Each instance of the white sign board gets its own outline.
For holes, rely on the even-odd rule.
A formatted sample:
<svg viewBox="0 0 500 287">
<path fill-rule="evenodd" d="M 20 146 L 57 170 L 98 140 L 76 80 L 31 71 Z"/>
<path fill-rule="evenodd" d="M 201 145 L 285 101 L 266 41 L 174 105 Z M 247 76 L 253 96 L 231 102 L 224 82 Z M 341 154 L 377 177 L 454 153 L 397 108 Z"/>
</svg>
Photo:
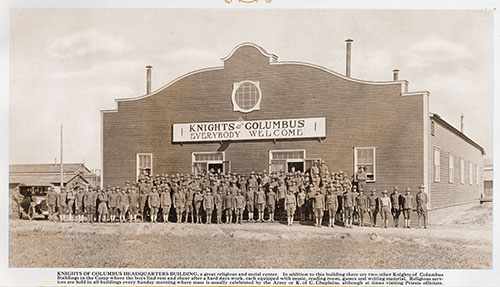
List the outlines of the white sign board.
<svg viewBox="0 0 500 287">
<path fill-rule="evenodd" d="M 265 120 L 236 121 L 218 122 L 186 123 L 173 125 L 173 142 L 192 142 L 215 141 L 224 141 L 272 139 L 312 138 L 326 137 L 326 121 L 325 117 L 318 117 L 314 118 L 277 119 Z"/>
</svg>

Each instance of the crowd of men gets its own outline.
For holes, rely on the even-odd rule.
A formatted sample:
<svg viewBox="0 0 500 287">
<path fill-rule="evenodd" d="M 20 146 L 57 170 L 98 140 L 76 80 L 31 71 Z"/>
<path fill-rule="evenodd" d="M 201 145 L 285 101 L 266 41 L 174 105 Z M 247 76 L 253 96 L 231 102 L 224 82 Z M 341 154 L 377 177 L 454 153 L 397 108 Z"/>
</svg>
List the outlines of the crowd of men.
<svg viewBox="0 0 500 287">
<path fill-rule="evenodd" d="M 427 196 L 424 185 L 419 186 L 419 192 L 413 196 L 409 187 L 401 194 L 396 186 L 389 196 L 386 189 L 379 194 L 373 187 L 369 192 L 365 191 L 367 176 L 362 166 L 353 177 L 349 177 L 341 171 L 330 173 L 324 162 L 317 162 L 306 172 L 292 170 L 288 172 L 257 173 L 253 172 L 248 176 L 211 170 L 196 175 L 190 174 L 157 175 L 153 177 L 146 173 L 140 176 L 137 182 L 126 182 L 125 187 L 79 187 L 69 190 L 63 188 L 58 193 L 51 187 L 47 194 L 50 220 L 85 222 L 137 222 L 139 216 L 142 222 L 165 222 L 219 224 L 250 222 L 281 221 L 287 220 L 288 226 L 292 226 L 296 215 L 304 223 L 312 221 L 317 228 L 323 226 L 323 218 L 328 219 L 328 227 L 334 227 L 336 223 L 350 228 L 356 223 L 361 227 L 365 226 L 368 220 L 370 226 L 376 226 L 378 213 L 382 219 L 382 226 L 387 228 L 389 219 L 393 218 L 395 227 L 399 226 L 401 212 L 404 218 L 404 227 L 410 228 L 410 215 L 413 210 L 417 212 L 419 229 L 422 218 L 424 228 L 427 228 Z"/>
</svg>

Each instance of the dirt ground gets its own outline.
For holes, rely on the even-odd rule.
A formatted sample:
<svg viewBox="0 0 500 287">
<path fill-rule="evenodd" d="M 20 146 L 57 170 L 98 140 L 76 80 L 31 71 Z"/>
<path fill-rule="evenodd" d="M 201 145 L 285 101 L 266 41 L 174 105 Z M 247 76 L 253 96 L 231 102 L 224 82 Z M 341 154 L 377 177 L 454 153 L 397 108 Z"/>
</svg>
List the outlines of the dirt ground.
<svg viewBox="0 0 500 287">
<path fill-rule="evenodd" d="M 431 212 L 429 216 L 433 223 L 428 229 L 376 228 L 371 227 L 346 229 L 340 226 L 316 228 L 310 225 L 295 224 L 292 228 L 280 223 L 250 223 L 222 225 L 208 225 L 165 223 L 80 224 L 74 223 L 55 223 L 44 220 L 10 220 L 10 267 L 101 267 L 118 268 L 122 267 L 139 268 L 314 268 L 341 269 L 347 268 L 360 269 L 489 269 L 492 265 L 492 208 L 490 204 L 476 204 Z"/>
</svg>

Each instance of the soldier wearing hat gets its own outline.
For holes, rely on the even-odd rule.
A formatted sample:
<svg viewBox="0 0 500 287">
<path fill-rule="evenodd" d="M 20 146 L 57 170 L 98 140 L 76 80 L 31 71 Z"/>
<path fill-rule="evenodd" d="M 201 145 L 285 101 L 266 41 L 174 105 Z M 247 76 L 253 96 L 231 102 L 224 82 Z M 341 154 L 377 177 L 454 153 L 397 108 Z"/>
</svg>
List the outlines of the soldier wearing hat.
<svg viewBox="0 0 500 287">
<path fill-rule="evenodd" d="M 137 222 L 137 214 L 139 210 L 139 195 L 137 192 L 137 188 L 138 187 L 134 186 L 131 188 L 131 192 L 128 194 L 129 210 L 129 221 L 132 221 Z"/>
<path fill-rule="evenodd" d="M 214 207 L 214 196 L 213 196 L 210 188 L 208 187 L 206 187 L 203 201 L 203 209 L 205 210 L 206 218 L 206 224 L 211 224 L 212 219 L 212 215 Z"/>
<path fill-rule="evenodd" d="M 364 194 L 363 190 L 360 190 L 359 194 L 360 195 L 356 197 L 356 202 L 357 210 L 359 218 L 359 225 L 360 227 L 364 227 L 364 216 L 368 209 L 369 202 L 368 201 L 368 197 Z"/>
<path fill-rule="evenodd" d="M 259 185 L 257 191 L 255 195 L 255 202 L 258 212 L 258 221 L 261 222 L 264 220 L 264 212 L 266 201 L 266 196 L 262 186 Z"/>
<path fill-rule="evenodd" d="M 284 203 L 286 211 L 288 223 L 288 226 L 293 226 L 294 216 L 296 209 L 297 204 L 295 194 L 289 189 L 285 197 Z"/>
<path fill-rule="evenodd" d="M 110 212 L 110 218 L 112 223 L 114 223 L 116 220 L 116 215 L 118 214 L 118 210 L 120 201 L 120 189 L 118 186 L 114 188 L 112 193 L 109 196 L 109 203 L 108 201 Z"/>
<path fill-rule="evenodd" d="M 254 218 L 255 200 L 255 188 L 257 188 L 253 186 L 249 186 L 246 194 L 246 198 L 248 217 L 248 221 L 253 222 L 254 222 Z"/>
<path fill-rule="evenodd" d="M 365 168 L 364 166 L 360 166 L 356 175 L 356 179 L 358 184 L 358 189 L 364 191 L 366 187 L 367 174 L 366 173 Z"/>
<path fill-rule="evenodd" d="M 223 196 L 223 205 L 225 213 L 226 219 L 226 224 L 232 223 L 232 218 L 234 208 L 233 205 L 233 195 L 230 191 L 226 191 L 228 192 L 224 195 Z"/>
<path fill-rule="evenodd" d="M 391 200 L 387 195 L 387 190 L 385 190 L 382 192 L 382 196 L 379 200 L 380 204 L 381 212 L 382 219 L 384 223 L 384 228 L 387 228 L 389 218 L 391 215 L 390 208 L 391 210 Z"/>
<path fill-rule="evenodd" d="M 305 220 L 306 208 L 306 194 L 305 190 L 306 190 L 305 186 L 301 185 L 297 194 L 297 205 L 300 217 L 300 221 L 302 222 Z"/>
<path fill-rule="evenodd" d="M 376 189 L 372 187 L 371 193 L 368 197 L 368 214 L 370 218 L 370 223 L 372 227 L 376 227 L 377 216 L 379 208 L 378 209 L 379 202 L 378 198 L 376 194 Z"/>
<path fill-rule="evenodd" d="M 325 209 L 326 205 L 325 204 L 325 198 L 323 194 L 319 192 L 316 192 L 313 198 L 313 204 L 312 206 L 316 223 L 315 224 L 316 227 L 321 227 L 322 223 L 323 213 Z"/>
<path fill-rule="evenodd" d="M 66 208 L 67 213 L 69 216 L 69 220 L 70 222 L 74 221 L 73 215 L 74 215 L 75 194 L 75 191 L 72 187 L 67 193 L 67 210 Z M 79 187 L 75 188 L 78 189 L 78 188 Z"/>
<path fill-rule="evenodd" d="M 404 217 L 405 223 L 405 228 L 411 228 L 410 223 L 410 215 L 411 211 L 415 205 L 414 201 L 415 201 L 414 197 L 411 196 L 411 188 L 407 187 L 404 195 L 402 195 L 400 205 L 402 209 Z"/>
<path fill-rule="evenodd" d="M 399 190 L 397 186 L 393 186 L 393 191 L 390 196 L 391 201 L 392 205 L 391 211 L 394 221 L 394 226 L 397 228 L 399 224 L 399 219 L 401 211 L 400 200 L 401 194 L 400 196 Z"/>
<path fill-rule="evenodd" d="M 47 195 L 47 202 L 49 214 L 49 220 L 51 221 L 55 221 L 56 212 L 57 204 L 57 198 L 58 196 L 53 187 L 49 186 L 48 188 Z"/>
<path fill-rule="evenodd" d="M 196 222 L 199 224 L 203 223 L 202 222 L 201 210 L 201 206 L 203 201 L 203 196 L 200 188 L 197 188 L 196 192 L 194 195 L 193 200 L 194 198 L 194 203 L 196 214 Z"/>
<path fill-rule="evenodd" d="M 220 187 L 218 190 L 217 188 L 217 192 L 214 196 L 214 201 L 216 210 L 217 224 L 222 224 L 222 220 L 223 204 L 223 199 L 222 190 Z"/>
<path fill-rule="evenodd" d="M 182 223 L 182 213 L 183 215 L 186 199 L 186 197 L 182 189 L 178 188 L 173 190 L 175 191 L 174 192 L 172 197 L 173 205 L 174 208 L 176 213 L 177 219 L 177 223 Z"/>
<path fill-rule="evenodd" d="M 270 222 L 274 222 L 274 216 L 277 199 L 277 196 L 273 189 L 269 189 L 266 196 L 267 200 L 267 210 L 268 208 L 269 217 L 268 221 Z"/>
<path fill-rule="evenodd" d="M 152 187 L 152 190 L 150 194 L 149 195 L 148 202 L 148 206 L 150 210 L 151 222 L 157 222 L 157 216 L 160 204 L 160 196 L 156 187 Z"/>
<path fill-rule="evenodd" d="M 109 199 L 109 187 L 105 190 L 107 191 L 102 190 L 97 194 L 97 198 L 99 203 L 98 206 L 98 222 L 107 222 L 108 208 L 107 204 Z"/>
<path fill-rule="evenodd" d="M 60 221 L 63 222 L 66 220 L 67 204 L 67 193 L 64 187 L 62 187 L 61 190 L 58 195 L 57 199 L 57 203 L 59 218 Z"/>
<path fill-rule="evenodd" d="M 195 195 L 193 188 L 197 185 L 194 181 L 193 184 L 188 187 L 186 183 L 182 183 L 182 188 L 184 191 L 186 197 L 184 209 L 186 214 L 185 223 L 189 222 L 188 221 L 188 217 L 191 216 L 191 222 L 194 223 L 194 213 L 193 202 Z"/>
<path fill-rule="evenodd" d="M 419 191 L 416 195 L 417 212 L 418 220 L 418 228 L 420 228 L 420 221 L 422 217 L 423 219 L 424 228 L 427 228 L 427 223 L 428 219 L 427 212 L 427 207 L 428 197 L 426 191 L 425 193 L 425 188 L 424 184 L 419 186 Z"/>
<path fill-rule="evenodd" d="M 337 211 L 338 207 L 337 195 L 333 192 L 334 187 L 332 185 L 328 185 L 327 189 L 326 202 L 326 209 L 328 213 L 329 219 L 329 224 L 328 226 L 333 228 L 335 223 L 335 215 Z"/>
<path fill-rule="evenodd" d="M 351 189 L 347 188 L 347 189 L 343 196 L 343 200 L 345 216 L 344 220 L 344 227 L 352 228 L 353 218 L 354 214 L 355 200 L 355 195 L 352 191 Z"/>
<path fill-rule="evenodd" d="M 172 202 L 170 192 L 171 189 L 167 183 L 165 183 L 161 188 L 160 201 L 160 205 L 162 212 L 162 219 L 164 223 L 168 223 L 169 221 L 168 219 Z"/>
<path fill-rule="evenodd" d="M 236 217 L 236 223 L 242 224 L 243 213 L 246 205 L 245 198 L 242 193 L 241 191 L 238 191 L 236 196 L 233 197 L 233 204 Z"/>
<path fill-rule="evenodd" d="M 280 219 L 284 219 L 285 214 L 286 216 L 286 211 L 285 198 L 287 193 L 287 189 L 285 185 L 284 186 L 284 181 L 280 180 L 279 180 L 277 188 L 276 187 L 277 192 L 278 204 L 278 208 L 280 215 Z"/>
<path fill-rule="evenodd" d="M 126 215 L 128 211 L 129 207 L 129 199 L 130 187 L 126 187 L 124 190 L 123 188 L 120 195 L 119 204 L 119 221 L 122 222 L 126 222 Z"/>
<path fill-rule="evenodd" d="M 147 187 L 143 187 L 145 188 L 140 188 L 139 199 L 139 211 L 141 218 L 142 222 L 146 222 L 147 216 L 147 202 L 149 195 Z"/>
<path fill-rule="evenodd" d="M 89 188 L 84 194 L 84 200 L 83 198 L 84 208 L 85 214 L 87 218 L 87 222 L 92 223 L 94 222 L 94 217 L 96 212 L 97 192 L 96 194 L 97 188 L 93 187 L 95 188 Z"/>
<path fill-rule="evenodd" d="M 79 187 L 77 190 L 77 192 L 75 194 L 75 220 L 79 222 L 77 223 L 82 223 L 83 221 L 83 212 L 84 214 L 83 206 L 83 202 L 84 196 L 83 187 Z"/>
</svg>

